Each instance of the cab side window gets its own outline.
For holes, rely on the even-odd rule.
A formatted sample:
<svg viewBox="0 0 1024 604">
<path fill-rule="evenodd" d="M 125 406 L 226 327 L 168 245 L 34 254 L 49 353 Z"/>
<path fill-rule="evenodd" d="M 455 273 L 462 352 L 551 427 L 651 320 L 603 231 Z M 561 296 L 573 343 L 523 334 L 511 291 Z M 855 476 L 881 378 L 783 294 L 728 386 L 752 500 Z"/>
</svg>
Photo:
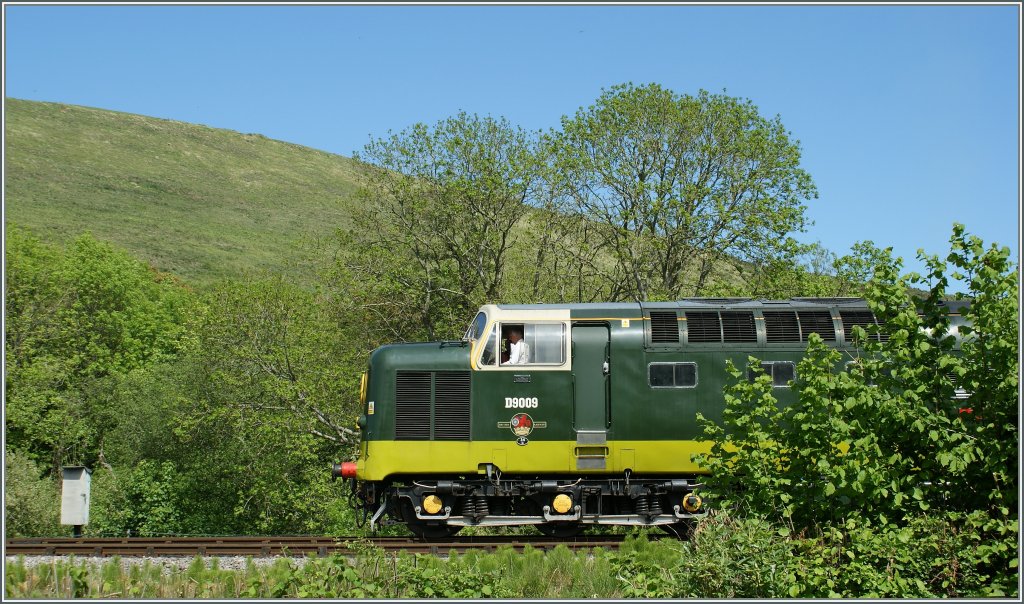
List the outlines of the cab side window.
<svg viewBox="0 0 1024 604">
<path fill-rule="evenodd" d="M 525 340 L 533 352 L 529 362 L 536 364 L 563 364 L 565 360 L 565 324 L 525 324 Z"/>
<path fill-rule="evenodd" d="M 565 363 L 565 325 L 561 323 L 504 323 L 501 327 L 501 348 L 500 357 L 502 366 L 523 365 L 560 365 Z"/>
</svg>

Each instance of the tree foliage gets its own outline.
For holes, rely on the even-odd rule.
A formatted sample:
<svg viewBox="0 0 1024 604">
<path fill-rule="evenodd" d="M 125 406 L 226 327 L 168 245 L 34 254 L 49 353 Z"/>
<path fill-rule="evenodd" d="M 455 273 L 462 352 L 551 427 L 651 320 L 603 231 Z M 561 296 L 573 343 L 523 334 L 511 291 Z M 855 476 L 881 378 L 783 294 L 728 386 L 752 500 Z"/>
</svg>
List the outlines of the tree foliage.
<svg viewBox="0 0 1024 604">
<path fill-rule="evenodd" d="M 452 335 L 452 325 L 461 325 L 482 301 L 496 302 L 503 296 L 508 254 L 515 238 L 514 230 L 526 213 L 528 202 L 540 182 L 533 136 L 505 120 L 461 113 L 430 126 L 420 123 L 387 138 L 371 141 L 358 157 L 370 167 L 364 197 L 364 212 L 355 217 L 355 227 L 344 237 L 354 253 L 341 264 L 358 283 L 380 294 L 377 299 L 366 303 L 378 322 L 386 324 L 411 316 L 415 326 L 429 339 Z M 395 327 L 393 333 L 407 333 L 406 327 Z"/>
<path fill-rule="evenodd" d="M 356 441 L 355 421 L 359 374 L 353 369 L 352 355 L 363 352 L 346 348 L 326 311 L 328 305 L 316 294 L 273 277 L 221 284 L 204 296 L 204 312 L 194 317 L 189 330 L 195 336 L 182 363 L 188 382 L 174 431 L 188 451 L 187 464 L 196 478 L 204 474 L 220 502 L 222 520 L 244 532 L 290 532 L 315 530 L 338 497 L 330 492 L 330 461 L 350 451 Z"/>
<path fill-rule="evenodd" d="M 866 297 L 888 337 L 874 339 L 860 327 L 854 328 L 860 353 L 848 359 L 813 335 L 793 385 L 798 401 L 787 407 L 778 406 L 767 375 L 749 383 L 742 379 L 727 389 L 723 426 L 704 420 L 706 438 L 715 442 L 704 462 L 714 475 L 712 489 L 724 504 L 804 530 L 864 519 L 870 524 L 902 524 L 924 513 L 955 515 L 982 510 L 988 520 L 977 521 L 994 550 L 985 572 L 1007 573 L 1017 552 L 1007 549 L 1005 535 L 1017 532 L 1018 363 L 1019 312 L 1016 268 L 1010 264 L 1008 248 L 986 247 L 955 224 L 947 259 L 919 254 L 931 269 L 928 275 L 898 276 L 900 261 L 889 258 L 877 266 Z M 953 331 L 945 297 L 950 276 L 967 279 L 968 292 L 954 297 L 970 300 L 963 313 L 968 325 Z M 927 286 L 924 298 L 909 294 L 909 285 Z M 953 400 L 958 388 L 971 393 L 967 401 Z"/>
<path fill-rule="evenodd" d="M 316 294 L 289 284 L 278 278 L 229 283 L 214 288 L 206 298 L 206 312 L 193 318 L 194 347 L 190 351 L 196 360 L 208 414 L 226 413 L 256 430 L 264 422 L 277 418 L 291 431 L 310 434 L 340 445 L 355 444 L 358 434 L 352 429 L 357 402 L 353 395 L 359 376 L 346 372 L 347 366 L 343 361 L 348 356 L 324 303 Z"/>
<path fill-rule="evenodd" d="M 41 497 L 43 484 L 55 485 L 60 466 L 79 462 L 94 467 L 94 521 L 87 530 L 112 533 L 312 531 L 330 521 L 345 522 L 330 484 L 329 463 L 353 445 L 358 371 L 369 350 L 345 344 L 337 317 L 322 295 L 275 278 L 252 278 L 222 284 L 199 296 L 113 247 L 85 235 L 65 250 L 49 246 L 16 227 L 8 232 L 6 431 L 9 460 L 18 462 L 11 475 L 25 476 L 33 458 L 49 467 L 48 478 L 19 480 L 5 506 L 18 519 L 22 509 L 48 508 L 38 522 L 21 523 L 22 531 L 48 532 L 61 530 L 45 519 L 56 514 L 57 499 Z"/>
<path fill-rule="evenodd" d="M 7 432 L 8 446 L 22 449 L 36 459 L 50 463 L 54 473 L 63 463 L 93 461 L 102 449 L 104 434 L 118 418 L 110 394 L 117 381 L 164 359 L 173 358 L 180 345 L 190 295 L 177 282 L 137 261 L 124 251 L 84 234 L 64 251 L 44 244 L 28 233 L 14 227 L 7 232 L 6 362 Z"/>
<path fill-rule="evenodd" d="M 584 228 L 594 225 L 586 239 L 611 260 L 601 274 L 612 285 L 611 299 L 674 299 L 702 294 L 714 274 L 728 263 L 762 263 L 773 257 L 787 234 L 803 229 L 803 200 L 817 195 L 810 176 L 799 167 L 800 152 L 778 119 L 764 119 L 751 102 L 701 91 L 696 97 L 676 94 L 653 83 L 642 87 L 624 83 L 605 90 L 593 105 L 562 119 L 561 130 L 548 136 L 563 210 L 577 216 Z"/>
</svg>

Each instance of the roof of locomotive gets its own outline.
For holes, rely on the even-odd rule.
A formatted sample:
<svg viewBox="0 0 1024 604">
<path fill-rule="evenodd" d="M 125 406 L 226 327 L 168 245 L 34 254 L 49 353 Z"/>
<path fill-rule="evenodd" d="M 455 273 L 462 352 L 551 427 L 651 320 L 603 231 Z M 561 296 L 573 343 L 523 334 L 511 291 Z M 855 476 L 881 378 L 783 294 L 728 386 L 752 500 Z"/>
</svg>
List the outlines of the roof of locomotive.
<svg viewBox="0 0 1024 604">
<path fill-rule="evenodd" d="M 687 298 L 675 301 L 651 302 L 570 303 L 566 304 L 500 304 L 495 306 L 502 311 L 520 311 L 567 310 L 574 315 L 578 313 L 588 314 L 595 311 L 636 313 L 642 309 L 656 309 L 717 308 L 742 309 L 792 307 L 797 308 L 831 306 L 858 307 L 866 307 L 865 299 L 852 297 L 846 298 L 794 298 L 787 300 L 770 300 L 747 298 L 709 298 Z"/>
<path fill-rule="evenodd" d="M 830 307 L 866 309 L 868 303 L 861 297 L 796 297 L 785 300 L 774 300 L 747 298 L 708 298 L 687 298 L 675 301 L 655 302 L 615 302 L 593 303 L 543 304 L 499 304 L 493 306 L 502 311 L 535 311 L 568 310 L 573 317 L 579 314 L 590 314 L 594 312 L 610 312 L 635 313 L 643 309 L 742 309 L 815 308 Z M 947 301 L 943 303 L 949 310 L 951 315 L 957 315 L 963 307 L 968 305 L 969 301 Z"/>
</svg>

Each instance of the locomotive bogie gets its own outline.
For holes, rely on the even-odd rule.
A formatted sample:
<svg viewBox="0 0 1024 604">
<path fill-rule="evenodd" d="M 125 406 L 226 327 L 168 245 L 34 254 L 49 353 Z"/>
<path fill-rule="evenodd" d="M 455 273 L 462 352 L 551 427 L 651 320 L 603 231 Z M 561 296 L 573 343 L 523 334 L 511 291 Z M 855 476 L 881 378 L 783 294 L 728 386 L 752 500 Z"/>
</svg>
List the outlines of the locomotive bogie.
<svg viewBox="0 0 1024 604">
<path fill-rule="evenodd" d="M 399 516 L 404 522 L 432 526 L 462 527 L 469 526 L 510 526 L 555 524 L 645 526 L 671 525 L 699 517 L 704 513 L 701 498 L 692 491 L 700 485 L 696 480 L 623 479 L 578 479 L 574 481 L 547 479 L 528 480 L 480 479 L 463 479 L 427 482 L 416 481 L 391 486 L 382 505 L 394 516 Z"/>
</svg>

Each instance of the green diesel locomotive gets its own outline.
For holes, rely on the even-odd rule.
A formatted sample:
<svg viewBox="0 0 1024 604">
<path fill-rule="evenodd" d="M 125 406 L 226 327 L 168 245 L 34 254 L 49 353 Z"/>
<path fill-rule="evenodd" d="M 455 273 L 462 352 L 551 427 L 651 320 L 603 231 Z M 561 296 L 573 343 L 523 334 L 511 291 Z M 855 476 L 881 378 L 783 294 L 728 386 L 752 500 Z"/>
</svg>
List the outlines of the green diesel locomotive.
<svg viewBox="0 0 1024 604">
<path fill-rule="evenodd" d="M 536 525 L 545 534 L 570 536 L 588 525 L 658 526 L 679 530 L 705 511 L 695 491 L 706 472 L 691 460 L 691 455 L 710 451 L 695 416 L 721 420 L 727 382 L 726 359 L 743 368 L 751 355 L 762 360 L 761 370 L 771 375 L 781 405 L 792 401 L 789 389 L 810 334 L 817 333 L 830 345 L 853 352 L 852 327 L 876 324 L 864 300 L 853 298 L 797 298 L 779 301 L 704 298 L 654 303 L 483 305 L 461 341 L 387 345 L 373 352 L 362 385 L 361 440 L 358 461 L 335 465 L 334 476 L 350 479 L 354 502 L 370 519 L 371 527 L 387 516 L 426 539 L 450 536 L 464 526 Z"/>
</svg>

